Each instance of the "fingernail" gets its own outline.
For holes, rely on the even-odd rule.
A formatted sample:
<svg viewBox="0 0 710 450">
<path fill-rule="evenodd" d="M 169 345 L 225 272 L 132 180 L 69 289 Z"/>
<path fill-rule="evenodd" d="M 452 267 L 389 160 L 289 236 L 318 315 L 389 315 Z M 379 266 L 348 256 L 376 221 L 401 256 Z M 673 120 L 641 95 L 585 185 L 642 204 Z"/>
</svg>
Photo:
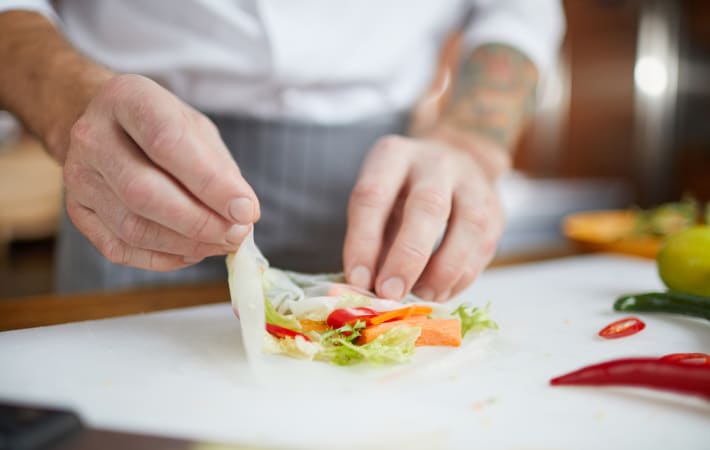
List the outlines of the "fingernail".
<svg viewBox="0 0 710 450">
<path fill-rule="evenodd" d="M 435 297 L 436 294 L 435 294 L 434 290 L 428 287 L 420 287 L 415 289 L 413 293 L 415 295 L 423 300 L 429 301 L 433 301 Z"/>
<path fill-rule="evenodd" d="M 399 300 L 403 296 L 404 292 L 404 283 L 402 279 L 398 277 L 393 277 L 383 282 L 381 288 L 382 293 L 385 298 Z"/>
<path fill-rule="evenodd" d="M 363 266 L 359 265 L 351 270 L 350 275 L 350 283 L 358 287 L 365 289 L 369 289 L 371 281 L 371 275 L 369 270 Z"/>
<path fill-rule="evenodd" d="M 235 245 L 239 245 L 246 235 L 249 233 L 250 225 L 234 224 L 228 231 L 224 238 L 228 244 Z"/>
<path fill-rule="evenodd" d="M 185 256 L 183 260 L 185 264 L 194 264 L 199 262 L 202 261 L 203 258 L 199 258 L 191 256 Z"/>
<path fill-rule="evenodd" d="M 254 204 L 252 200 L 246 197 L 239 197 L 230 201 L 228 209 L 230 215 L 235 222 L 247 224 L 252 222 L 254 215 Z"/>
</svg>

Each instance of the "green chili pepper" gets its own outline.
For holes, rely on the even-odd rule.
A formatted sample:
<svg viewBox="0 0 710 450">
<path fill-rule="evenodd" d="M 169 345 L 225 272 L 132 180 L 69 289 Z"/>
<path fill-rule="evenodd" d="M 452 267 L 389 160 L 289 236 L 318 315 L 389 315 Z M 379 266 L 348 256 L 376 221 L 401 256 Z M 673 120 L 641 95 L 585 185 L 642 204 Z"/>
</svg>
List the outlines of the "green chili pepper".
<svg viewBox="0 0 710 450">
<path fill-rule="evenodd" d="M 617 299 L 614 305 L 614 309 L 618 311 L 657 312 L 661 312 L 698 317 L 710 320 L 710 297 L 699 296 L 671 291 L 666 292 L 655 292 L 640 294 L 625 295 Z"/>
</svg>

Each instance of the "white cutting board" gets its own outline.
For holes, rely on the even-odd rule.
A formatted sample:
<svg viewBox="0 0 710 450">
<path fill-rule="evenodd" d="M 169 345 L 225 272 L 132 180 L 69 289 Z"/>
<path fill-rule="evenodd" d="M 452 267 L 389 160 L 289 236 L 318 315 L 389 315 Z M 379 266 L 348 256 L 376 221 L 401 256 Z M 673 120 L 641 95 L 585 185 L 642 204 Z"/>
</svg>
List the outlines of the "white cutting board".
<svg viewBox="0 0 710 450">
<path fill-rule="evenodd" d="M 239 325 L 227 303 L 161 313 L 0 333 L 0 398 L 71 407 L 81 414 L 88 424 L 99 427 L 204 440 L 303 448 L 382 448 L 591 449 L 607 448 L 710 449 L 710 403 L 697 398 L 630 388 L 550 388 L 548 379 L 587 364 L 622 356 L 654 356 L 674 352 L 710 352 L 710 324 L 700 320 L 666 316 L 642 315 L 648 328 L 631 337 L 607 342 L 596 336 L 599 328 L 623 316 L 612 311 L 612 302 L 618 294 L 661 289 L 652 261 L 610 256 L 588 256 L 489 270 L 463 296 L 477 303 L 492 302 L 492 313 L 501 330 L 469 341 L 460 349 L 419 349 L 413 363 L 409 366 L 344 368 L 277 357 L 268 358 L 269 377 L 256 385 L 251 378 L 240 342 Z"/>
</svg>

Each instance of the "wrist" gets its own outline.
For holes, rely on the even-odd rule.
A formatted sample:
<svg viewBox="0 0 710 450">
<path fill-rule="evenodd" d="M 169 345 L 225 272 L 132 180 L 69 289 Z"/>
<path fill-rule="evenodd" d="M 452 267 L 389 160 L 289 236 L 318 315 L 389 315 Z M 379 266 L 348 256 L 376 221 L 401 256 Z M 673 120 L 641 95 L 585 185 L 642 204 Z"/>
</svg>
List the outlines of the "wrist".
<svg viewBox="0 0 710 450">
<path fill-rule="evenodd" d="M 48 150 L 61 165 L 64 161 L 70 142 L 71 128 L 86 110 L 87 106 L 105 83 L 116 75 L 112 72 L 100 66 L 88 62 L 81 69 L 62 74 L 58 78 L 46 81 L 45 89 L 57 92 L 44 116 L 37 122 L 41 124 L 36 131 Z"/>
<path fill-rule="evenodd" d="M 79 53 L 66 41 L 52 23 L 40 14 L 29 11 L 8 11 L 0 13 L 0 58 L 4 65 L 0 73 L 0 106 L 11 112 L 23 122 L 26 128 L 42 140 L 46 148 L 61 164 L 64 160 L 69 143 L 69 131 L 102 84 L 113 76 L 109 70 L 91 61 Z"/>
</svg>

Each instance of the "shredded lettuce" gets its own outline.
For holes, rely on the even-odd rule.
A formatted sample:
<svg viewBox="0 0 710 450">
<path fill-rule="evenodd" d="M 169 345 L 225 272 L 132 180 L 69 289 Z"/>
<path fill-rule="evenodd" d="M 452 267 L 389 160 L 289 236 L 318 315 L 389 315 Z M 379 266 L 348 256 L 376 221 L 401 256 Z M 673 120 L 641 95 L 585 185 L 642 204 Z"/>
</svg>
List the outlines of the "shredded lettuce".
<svg viewBox="0 0 710 450">
<path fill-rule="evenodd" d="M 303 359 L 313 359 L 321 350 L 321 345 L 316 342 L 310 342 L 299 336 L 293 339 L 289 338 L 277 338 L 267 333 L 266 332 L 264 342 L 263 351 L 267 353 L 276 354 L 283 354 L 294 358 Z"/>
<path fill-rule="evenodd" d="M 361 334 L 361 330 L 366 327 L 366 323 L 362 320 L 358 320 L 353 324 L 347 324 L 339 328 L 330 330 L 322 334 L 320 338 L 321 344 L 326 345 L 330 345 L 335 339 L 344 339 L 352 343 Z"/>
<path fill-rule="evenodd" d="M 487 329 L 498 329 L 498 325 L 494 321 L 490 319 L 489 314 L 490 302 L 485 307 L 480 308 L 462 304 L 451 313 L 453 315 L 458 315 L 461 321 L 461 326 L 462 338 L 469 332 L 479 333 Z"/>
<path fill-rule="evenodd" d="M 275 325 L 292 330 L 301 330 L 301 326 L 299 322 L 295 319 L 291 318 L 279 313 L 274 307 L 272 303 L 267 299 L 264 300 L 265 319 L 267 323 Z"/>
<path fill-rule="evenodd" d="M 414 354 L 415 343 L 421 332 L 421 328 L 413 326 L 400 326 L 392 328 L 379 336 L 369 343 L 364 345 L 357 345 L 352 342 L 359 333 L 358 329 L 353 329 L 351 336 L 346 336 L 341 333 L 332 333 L 321 340 L 322 350 L 316 355 L 316 359 L 327 361 L 337 365 L 350 365 L 365 362 L 376 364 L 408 362 Z"/>
</svg>

